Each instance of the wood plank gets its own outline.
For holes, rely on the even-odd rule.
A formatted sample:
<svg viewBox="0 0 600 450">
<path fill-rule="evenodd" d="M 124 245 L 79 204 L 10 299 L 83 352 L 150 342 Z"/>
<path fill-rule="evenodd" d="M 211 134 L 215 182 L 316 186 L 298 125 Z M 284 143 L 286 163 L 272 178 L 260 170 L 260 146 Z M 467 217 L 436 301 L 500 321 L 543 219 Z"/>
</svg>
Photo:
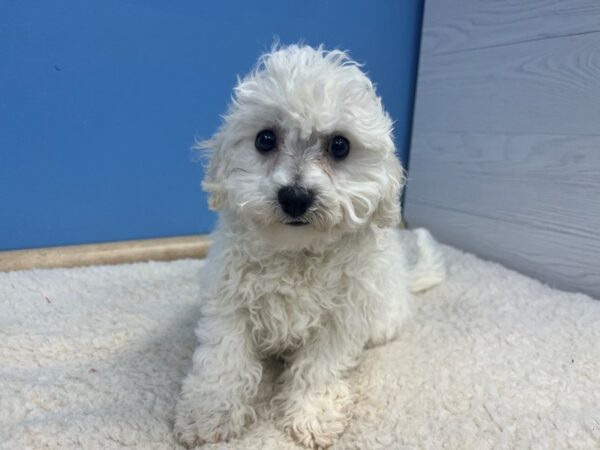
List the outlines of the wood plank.
<svg viewBox="0 0 600 450">
<path fill-rule="evenodd" d="M 119 264 L 153 260 L 167 261 L 185 258 L 202 258 L 206 256 L 210 243 L 208 236 L 201 235 L 167 238 L 127 241 L 97 244 L 78 245 L 26 250 L 6 251 L 0 252 L 0 271 L 9 271 L 42 268 L 70 267 L 106 264 Z"/>
<path fill-rule="evenodd" d="M 543 229 L 533 235 L 531 226 L 471 214 L 438 205 L 433 206 L 412 202 L 407 209 L 407 221 L 410 226 L 421 226 L 429 228 L 439 240 L 477 254 L 486 259 L 498 262 L 527 275 L 540 279 L 550 285 L 565 290 L 585 293 L 600 300 L 600 275 L 597 265 L 592 266 L 581 260 L 571 246 L 570 242 L 566 242 L 562 233 Z"/>
<path fill-rule="evenodd" d="M 509 46 L 494 47 L 462 53 L 428 56 L 423 56 L 420 63 L 414 126 L 416 132 L 440 132 L 445 131 L 519 133 L 551 133 L 596 135 L 599 131 L 600 117 L 600 33 L 596 33 L 527 42 Z"/>
<path fill-rule="evenodd" d="M 431 0 L 426 3 L 405 212 L 409 225 L 429 226 L 443 241 L 487 257 L 566 289 L 580 290 L 600 298 L 600 2 L 593 0 L 501 0 Z"/>
<path fill-rule="evenodd" d="M 501 1 L 487 0 L 477 1 L 453 0 L 428 0 L 425 5 L 425 20 L 423 30 L 421 49 L 423 58 L 434 55 L 464 52 L 485 48 L 511 45 L 539 40 L 558 39 L 569 36 L 600 32 L 600 2 L 593 0 L 566 1 L 562 0 L 505 0 Z"/>
<path fill-rule="evenodd" d="M 510 135 L 458 133 L 420 133 L 414 137 L 404 213 L 410 226 L 424 225 L 453 245 L 470 250 L 556 284 L 561 287 L 574 290 L 578 287 L 600 298 L 600 136 L 536 135 Z"/>
</svg>

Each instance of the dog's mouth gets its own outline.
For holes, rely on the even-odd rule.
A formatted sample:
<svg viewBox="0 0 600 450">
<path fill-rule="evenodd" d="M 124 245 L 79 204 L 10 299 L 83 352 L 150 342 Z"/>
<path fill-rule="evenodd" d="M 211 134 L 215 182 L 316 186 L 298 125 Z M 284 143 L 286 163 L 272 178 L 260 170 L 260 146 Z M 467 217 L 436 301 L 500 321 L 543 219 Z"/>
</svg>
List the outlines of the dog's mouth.
<svg viewBox="0 0 600 450">
<path fill-rule="evenodd" d="M 287 222 L 284 224 L 296 227 L 307 225 L 310 223 L 310 222 L 302 220 L 295 220 Z"/>
</svg>

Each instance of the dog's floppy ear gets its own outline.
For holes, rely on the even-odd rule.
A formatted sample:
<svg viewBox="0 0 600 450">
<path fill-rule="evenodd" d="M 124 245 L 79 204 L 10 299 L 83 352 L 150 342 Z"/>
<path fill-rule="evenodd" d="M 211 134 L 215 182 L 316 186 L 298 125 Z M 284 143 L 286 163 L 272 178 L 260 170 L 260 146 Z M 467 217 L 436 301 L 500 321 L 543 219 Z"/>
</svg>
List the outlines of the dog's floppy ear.
<svg viewBox="0 0 600 450">
<path fill-rule="evenodd" d="M 209 194 L 209 208 L 215 211 L 218 211 L 224 208 L 227 198 L 227 193 L 224 187 L 226 170 L 226 161 L 224 161 L 223 140 L 220 132 L 217 132 L 213 137 L 196 145 L 196 148 L 202 151 L 204 155 L 208 160 L 208 164 L 205 165 L 205 176 L 202 185 L 203 189 Z"/>
<path fill-rule="evenodd" d="M 401 218 L 400 196 L 405 182 L 405 172 L 400 162 L 394 153 L 387 154 L 387 158 L 384 162 L 384 181 L 382 184 L 382 194 L 378 205 L 373 216 L 373 221 L 378 225 L 384 227 L 394 227 L 399 225 Z"/>
</svg>

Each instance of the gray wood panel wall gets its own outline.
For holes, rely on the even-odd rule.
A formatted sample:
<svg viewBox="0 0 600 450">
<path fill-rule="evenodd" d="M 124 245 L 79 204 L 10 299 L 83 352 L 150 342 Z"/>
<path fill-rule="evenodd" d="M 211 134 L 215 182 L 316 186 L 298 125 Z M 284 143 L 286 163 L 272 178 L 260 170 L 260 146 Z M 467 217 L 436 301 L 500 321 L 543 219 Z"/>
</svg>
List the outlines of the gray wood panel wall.
<svg viewBox="0 0 600 450">
<path fill-rule="evenodd" d="M 409 226 L 427 226 L 440 240 L 533 276 L 562 289 L 585 292 L 600 299 L 600 0 L 426 0 L 413 133 L 405 207 L 405 216 Z"/>
</svg>

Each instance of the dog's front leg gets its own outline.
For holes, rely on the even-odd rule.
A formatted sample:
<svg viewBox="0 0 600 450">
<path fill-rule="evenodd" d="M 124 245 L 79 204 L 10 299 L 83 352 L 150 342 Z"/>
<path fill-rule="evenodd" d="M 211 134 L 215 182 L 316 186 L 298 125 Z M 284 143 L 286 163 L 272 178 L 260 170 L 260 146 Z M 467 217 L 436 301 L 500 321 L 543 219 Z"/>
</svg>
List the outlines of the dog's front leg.
<svg viewBox="0 0 600 450">
<path fill-rule="evenodd" d="M 343 432 L 349 420 L 352 397 L 348 384 L 343 378 L 346 371 L 354 366 L 366 340 L 357 333 L 351 335 L 344 325 L 323 327 L 316 337 L 306 344 L 295 353 L 289 362 L 289 367 L 282 373 L 280 389 L 273 401 L 274 410 L 277 415 L 280 426 L 298 442 L 310 448 L 322 448 L 330 446 L 336 437 Z"/>
<path fill-rule="evenodd" d="M 262 374 L 262 366 L 257 357 L 248 335 L 244 318 L 238 315 L 230 317 L 204 317 L 198 326 L 197 331 L 201 344 L 196 350 L 193 357 L 193 368 L 184 381 L 176 408 L 175 433 L 179 441 L 189 447 L 203 443 L 223 441 L 239 436 L 245 427 L 256 419 L 252 402 L 257 393 Z"/>
</svg>

